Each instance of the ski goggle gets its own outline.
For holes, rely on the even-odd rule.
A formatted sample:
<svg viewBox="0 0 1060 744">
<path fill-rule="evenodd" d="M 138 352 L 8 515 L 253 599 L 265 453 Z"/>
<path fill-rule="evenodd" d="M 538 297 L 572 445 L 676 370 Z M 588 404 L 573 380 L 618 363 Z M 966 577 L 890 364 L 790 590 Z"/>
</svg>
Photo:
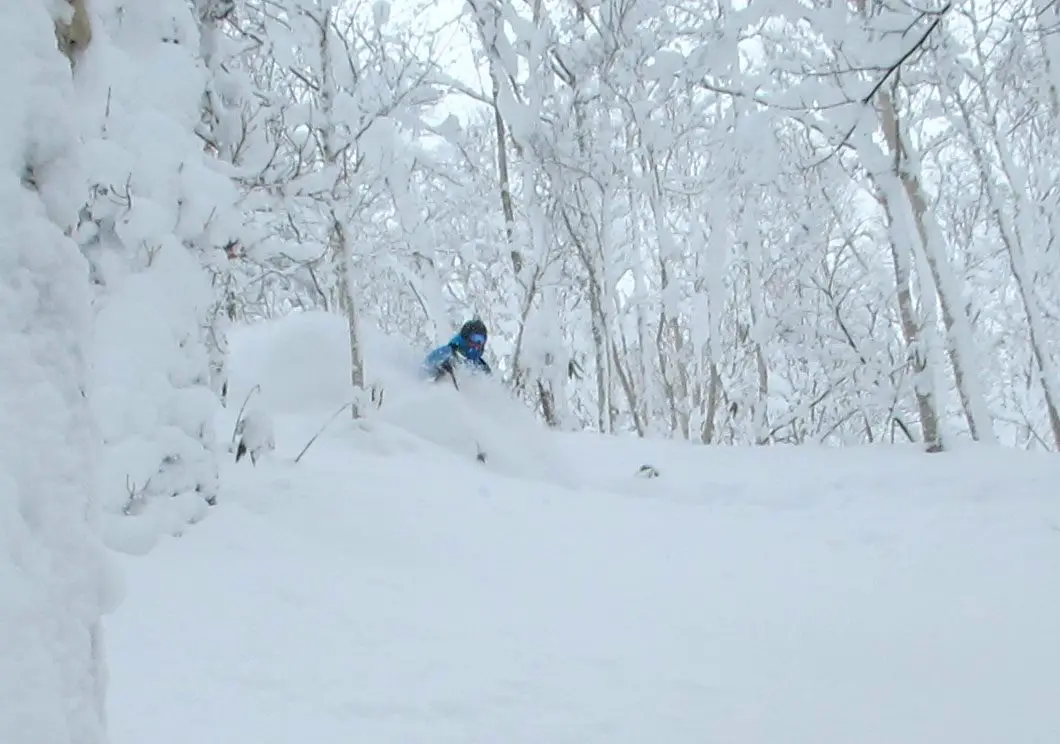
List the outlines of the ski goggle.
<svg viewBox="0 0 1060 744">
<path fill-rule="evenodd" d="M 486 335 L 479 333 L 474 333 L 467 337 L 467 343 L 469 348 L 479 351 L 483 350 L 486 342 Z"/>
</svg>

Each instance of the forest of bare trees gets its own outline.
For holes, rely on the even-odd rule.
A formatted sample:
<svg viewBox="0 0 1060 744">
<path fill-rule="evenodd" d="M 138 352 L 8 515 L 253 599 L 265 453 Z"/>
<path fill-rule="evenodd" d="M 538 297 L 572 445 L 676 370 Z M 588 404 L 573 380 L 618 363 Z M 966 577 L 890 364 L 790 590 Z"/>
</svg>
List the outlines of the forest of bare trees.
<svg viewBox="0 0 1060 744">
<path fill-rule="evenodd" d="M 372 378 L 357 352 L 357 323 L 375 323 L 427 345 L 459 320 L 479 313 L 493 329 L 502 374 L 550 424 L 724 443 L 917 441 L 934 450 L 960 438 L 1055 450 L 1060 442 L 1057 366 L 1056 128 L 1059 32 L 1054 5 L 1030 2 L 951 4 L 754 2 L 745 8 L 710 2 L 470 0 L 450 14 L 423 12 L 414 26 L 391 19 L 388 5 L 268 0 L 241 4 L 214 29 L 227 92 L 209 118 L 229 139 L 203 138 L 238 171 L 245 223 L 239 257 L 225 266 L 226 313 L 239 322 L 308 307 L 336 309 L 350 317 L 356 386 Z M 453 45 L 467 44 L 476 66 L 451 64 Z"/>
</svg>

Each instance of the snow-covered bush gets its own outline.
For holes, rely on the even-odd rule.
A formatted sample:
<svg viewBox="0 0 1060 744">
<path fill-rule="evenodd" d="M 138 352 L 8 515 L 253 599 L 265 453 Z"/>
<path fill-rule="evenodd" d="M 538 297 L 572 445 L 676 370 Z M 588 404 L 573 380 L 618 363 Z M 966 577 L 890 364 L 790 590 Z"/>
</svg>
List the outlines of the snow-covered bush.
<svg viewBox="0 0 1060 744">
<path fill-rule="evenodd" d="M 227 261 L 224 249 L 238 232 L 237 192 L 230 176 L 221 172 L 197 135 L 209 75 L 201 58 L 200 28 L 189 7 L 179 0 L 126 4 L 102 0 L 92 5 L 96 18 L 93 47 L 78 66 L 78 92 L 91 197 L 82 212 L 77 237 L 93 266 L 96 289 L 92 400 L 106 444 L 103 481 L 110 540 L 118 548 L 140 550 L 126 542 L 129 529 L 150 542 L 151 535 L 178 530 L 216 500 L 218 479 L 213 418 L 220 404 L 211 376 L 210 319 L 217 302 L 207 267 Z M 142 514 L 149 526 L 133 528 L 126 518 Z"/>
</svg>

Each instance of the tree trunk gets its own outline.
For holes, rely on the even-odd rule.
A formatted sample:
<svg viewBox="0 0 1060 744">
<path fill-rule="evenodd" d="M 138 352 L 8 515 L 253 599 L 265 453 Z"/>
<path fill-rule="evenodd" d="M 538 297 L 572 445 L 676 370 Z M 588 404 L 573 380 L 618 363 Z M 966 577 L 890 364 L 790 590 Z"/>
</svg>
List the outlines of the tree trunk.
<svg viewBox="0 0 1060 744">
<path fill-rule="evenodd" d="M 351 369 L 351 385 L 355 402 L 351 407 L 351 414 L 355 420 L 363 415 L 358 400 L 365 387 L 365 371 L 358 327 L 358 314 L 353 271 L 354 247 L 352 239 L 340 215 L 340 203 L 339 186 L 348 180 L 350 174 L 346 165 L 346 148 L 336 143 L 336 127 L 334 123 L 334 103 L 337 91 L 333 67 L 333 51 L 329 35 L 333 20 L 333 11 L 329 9 L 317 21 L 320 28 L 320 48 L 321 70 L 320 107 L 324 118 L 323 139 L 325 161 L 334 173 L 336 180 L 331 192 L 326 198 L 331 225 L 329 240 L 333 266 L 338 282 L 339 303 L 347 322 Z"/>
<path fill-rule="evenodd" d="M 954 375 L 956 385 L 972 438 L 990 443 L 996 443 L 991 417 L 974 365 L 971 328 L 963 309 L 955 308 L 956 281 L 942 245 L 940 232 L 929 212 L 917 172 L 920 167 L 912 161 L 910 145 L 902 135 L 890 93 L 881 93 L 879 107 L 885 136 L 912 210 L 917 234 L 927 262 L 938 298 L 947 339 L 946 350 Z"/>
<path fill-rule="evenodd" d="M 888 170 L 874 175 L 888 221 L 902 333 L 910 353 L 914 377 L 914 387 L 924 443 L 929 452 L 941 451 L 945 446 L 940 418 L 941 412 L 935 374 L 937 370 L 933 353 L 934 345 L 930 336 L 937 334 L 934 306 L 934 292 L 924 275 L 919 276 L 924 317 L 919 320 L 912 301 L 910 251 L 903 245 L 913 240 L 915 235 L 901 229 L 903 225 L 901 198 L 908 198 L 902 178 L 901 151 L 899 147 Z M 888 96 L 883 94 L 880 106 L 880 116 L 886 142 L 898 145 L 897 123 Z M 863 158 L 869 154 L 864 149 L 875 146 L 867 143 L 862 152 Z"/>
</svg>

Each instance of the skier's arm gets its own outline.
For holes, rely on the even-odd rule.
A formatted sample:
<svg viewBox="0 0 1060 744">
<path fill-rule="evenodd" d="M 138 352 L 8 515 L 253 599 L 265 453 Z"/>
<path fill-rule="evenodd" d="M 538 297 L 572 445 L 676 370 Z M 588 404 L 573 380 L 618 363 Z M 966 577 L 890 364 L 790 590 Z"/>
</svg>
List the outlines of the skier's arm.
<svg viewBox="0 0 1060 744">
<path fill-rule="evenodd" d="M 454 352 L 452 345 L 446 345 L 433 350 L 424 361 L 423 367 L 428 374 L 435 378 L 441 374 L 451 369 L 451 362 Z"/>
</svg>

